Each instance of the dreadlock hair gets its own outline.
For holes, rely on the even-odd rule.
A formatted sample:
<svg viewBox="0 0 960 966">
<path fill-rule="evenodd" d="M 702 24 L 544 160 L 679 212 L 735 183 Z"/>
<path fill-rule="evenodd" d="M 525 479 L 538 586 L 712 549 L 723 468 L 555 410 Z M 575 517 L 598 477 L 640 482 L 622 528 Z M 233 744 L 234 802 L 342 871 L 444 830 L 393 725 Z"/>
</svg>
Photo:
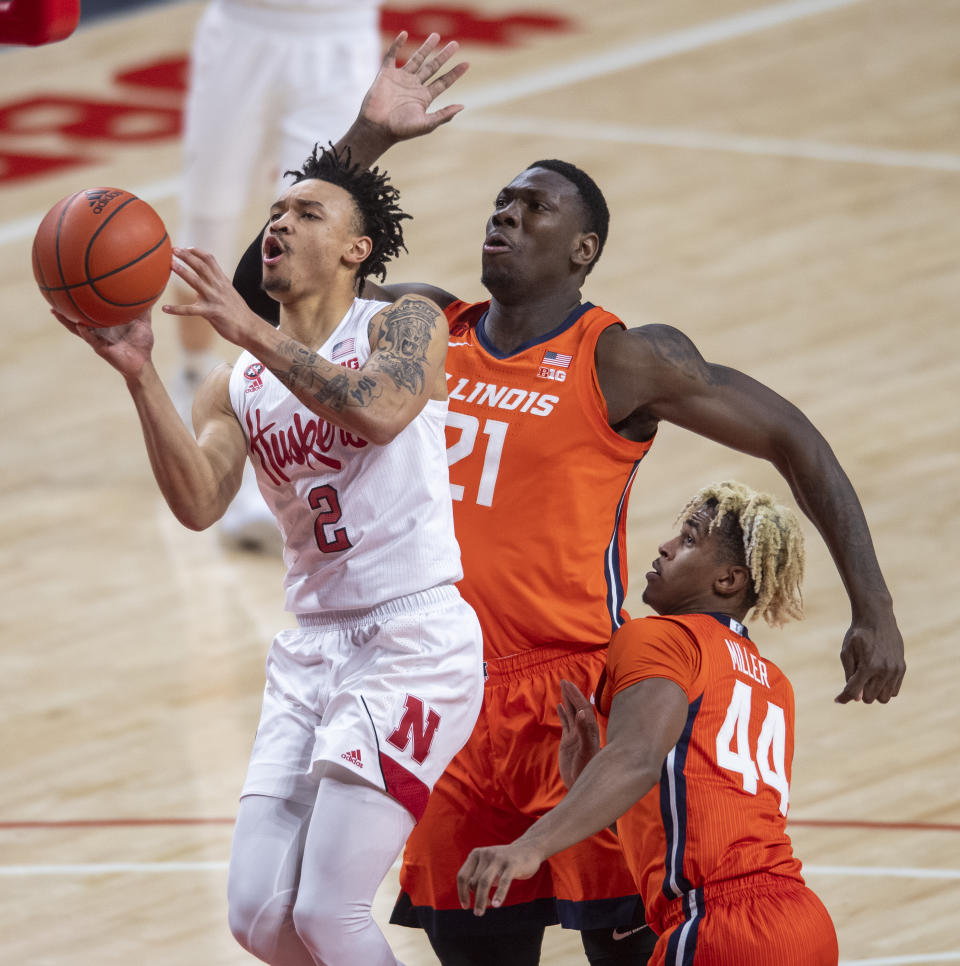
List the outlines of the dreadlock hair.
<svg viewBox="0 0 960 966">
<path fill-rule="evenodd" d="M 719 531 L 724 554 L 750 569 L 752 590 L 747 605 L 754 608 L 753 617 L 761 616 L 771 626 L 781 625 L 791 618 L 802 619 L 801 585 L 805 561 L 803 536 L 797 517 L 789 507 L 777 504 L 771 495 L 757 492 L 738 482 L 722 482 L 706 486 L 693 496 L 681 512 L 679 519 L 685 519 L 702 508 L 715 510 L 708 532 Z"/>
<path fill-rule="evenodd" d="M 358 289 L 367 277 L 372 275 L 383 281 L 386 275 L 386 263 L 405 249 L 401 220 L 412 218 L 398 207 L 399 191 L 390 184 L 387 173 L 375 167 L 368 169 L 352 163 L 350 148 L 339 153 L 331 142 L 323 148 L 317 143 L 312 154 L 304 162 L 303 169 L 286 171 L 285 175 L 292 175 L 294 184 L 307 179 L 320 180 L 339 186 L 349 193 L 357 211 L 357 228 L 362 234 L 371 238 L 373 244 L 370 255 L 362 262 L 357 271 Z"/>
<path fill-rule="evenodd" d="M 573 184 L 577 189 L 587 214 L 586 231 L 597 233 L 599 241 L 596 255 L 586 269 L 587 275 L 593 268 L 601 254 L 608 235 L 610 214 L 603 193 L 594 180 L 582 170 L 571 163 L 555 159 L 538 160 L 529 166 L 527 170 L 534 168 L 543 168 L 559 174 Z"/>
</svg>

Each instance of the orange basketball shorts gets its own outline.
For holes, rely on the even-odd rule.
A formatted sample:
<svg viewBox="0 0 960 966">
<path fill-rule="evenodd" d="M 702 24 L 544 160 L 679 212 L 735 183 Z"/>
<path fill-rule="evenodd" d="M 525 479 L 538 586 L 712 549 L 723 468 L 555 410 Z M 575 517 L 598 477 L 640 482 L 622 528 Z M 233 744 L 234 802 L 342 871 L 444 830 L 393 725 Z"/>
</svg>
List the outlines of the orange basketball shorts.
<svg viewBox="0 0 960 966">
<path fill-rule="evenodd" d="M 391 922 L 425 928 L 434 935 L 472 934 L 523 929 L 527 924 L 560 925 L 577 929 L 630 927 L 643 923 L 642 905 L 614 834 L 607 830 L 550 858 L 532 879 L 514 882 L 503 906 L 478 917 L 460 908 L 456 888 L 457 872 L 473 847 L 510 843 L 561 800 L 566 792 L 556 764 L 561 728 L 556 708 L 560 701 L 560 681 L 567 678 L 590 696 L 604 666 L 606 647 L 586 651 L 550 646 L 488 663 L 484 702 L 471 737 L 435 785 L 424 814 L 407 842 L 400 878 L 402 893 Z"/>
<path fill-rule="evenodd" d="M 815 893 L 798 881 L 768 874 L 758 874 L 694 890 L 675 902 L 664 918 L 661 934 L 648 966 L 772 966 L 838 966 L 838 944 L 834 925 L 826 909 Z"/>
</svg>

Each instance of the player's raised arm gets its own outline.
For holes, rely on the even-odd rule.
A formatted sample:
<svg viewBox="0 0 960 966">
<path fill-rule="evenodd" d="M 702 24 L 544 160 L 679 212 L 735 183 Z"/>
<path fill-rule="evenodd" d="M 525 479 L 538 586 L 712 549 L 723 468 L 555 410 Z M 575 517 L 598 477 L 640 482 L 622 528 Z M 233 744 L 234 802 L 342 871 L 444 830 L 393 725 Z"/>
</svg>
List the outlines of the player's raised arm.
<svg viewBox="0 0 960 966">
<path fill-rule="evenodd" d="M 465 62 L 459 63 L 443 73 L 439 73 L 460 46 L 455 40 L 439 47 L 439 34 L 432 33 L 401 67 L 397 63 L 397 56 L 407 39 L 406 31 L 396 37 L 384 56 L 380 69 L 364 99 L 357 117 L 352 126 L 336 145 L 338 150 L 350 149 L 353 163 L 369 166 L 396 143 L 430 133 L 453 118 L 464 106 L 452 104 L 431 112 L 430 108 L 434 101 L 466 72 L 469 65 Z"/>
<path fill-rule="evenodd" d="M 465 61 L 439 73 L 460 47 L 456 40 L 439 47 L 439 35 L 432 33 L 401 67 L 397 65 L 397 56 L 408 35 L 404 32 L 396 37 L 384 57 L 379 71 L 365 97 L 356 120 L 335 146 L 338 152 L 349 150 L 350 163 L 369 167 L 395 143 L 430 133 L 453 118 L 464 107 L 459 104 L 447 105 L 433 112 L 429 110 L 435 99 L 459 79 L 469 68 Z M 275 325 L 279 316 L 278 305 L 262 291 L 261 235 L 257 235 L 243 253 L 233 276 L 233 285 L 254 312 Z M 440 289 L 419 284 L 390 285 L 379 291 L 365 291 L 364 297 L 391 300 L 406 294 L 420 294 L 432 299 L 442 308 L 455 299 L 453 295 Z"/>
<path fill-rule="evenodd" d="M 841 653 L 847 684 L 836 700 L 887 701 L 898 693 L 905 671 L 904 650 L 891 599 L 878 562 L 862 507 L 848 478 L 826 440 L 799 409 L 767 387 L 736 370 L 706 362 L 689 339 L 671 326 L 657 325 L 611 333 L 598 344 L 602 382 L 613 422 L 639 416 L 653 424 L 663 419 L 750 455 L 771 461 L 787 481 L 799 506 L 819 530 L 833 557 L 850 600 L 853 621 L 844 638 Z"/>
</svg>

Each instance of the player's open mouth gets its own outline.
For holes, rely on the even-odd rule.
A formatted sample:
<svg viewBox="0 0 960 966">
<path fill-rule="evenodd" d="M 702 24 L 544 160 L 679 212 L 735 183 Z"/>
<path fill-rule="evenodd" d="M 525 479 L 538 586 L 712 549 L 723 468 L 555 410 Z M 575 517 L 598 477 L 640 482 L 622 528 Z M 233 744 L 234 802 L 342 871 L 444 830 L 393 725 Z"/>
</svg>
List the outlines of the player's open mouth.
<svg viewBox="0 0 960 966">
<path fill-rule="evenodd" d="M 488 236 L 484 242 L 483 249 L 483 254 L 496 254 L 511 251 L 512 247 L 502 235 L 494 233 Z"/>
<path fill-rule="evenodd" d="M 262 252 L 263 252 L 263 264 L 268 265 L 276 263 L 286 252 L 286 250 L 279 240 L 274 236 L 270 235 L 264 240 Z"/>
</svg>

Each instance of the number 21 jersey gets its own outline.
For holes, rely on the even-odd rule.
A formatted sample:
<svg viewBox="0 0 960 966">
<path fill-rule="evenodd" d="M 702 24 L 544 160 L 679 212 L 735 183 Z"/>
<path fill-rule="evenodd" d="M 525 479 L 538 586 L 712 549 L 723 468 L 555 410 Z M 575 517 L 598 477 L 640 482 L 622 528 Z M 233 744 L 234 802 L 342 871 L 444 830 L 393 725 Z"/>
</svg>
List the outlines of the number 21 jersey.
<svg viewBox="0 0 960 966">
<path fill-rule="evenodd" d="M 551 332 L 505 355 L 498 352 L 484 331 L 488 302 L 469 304 L 456 300 L 445 309 L 451 330 L 446 365 L 448 394 L 447 449 L 457 538 L 460 544 L 464 571 L 460 592 L 476 611 L 484 631 L 484 655 L 491 660 L 543 645 L 602 646 L 628 617 L 622 610 L 626 589 L 625 530 L 628 494 L 639 463 L 653 441 L 629 442 L 611 429 L 595 369 L 595 348 L 600 334 L 610 326 L 624 326 L 618 318 L 588 302 L 579 306 Z"/>
</svg>

